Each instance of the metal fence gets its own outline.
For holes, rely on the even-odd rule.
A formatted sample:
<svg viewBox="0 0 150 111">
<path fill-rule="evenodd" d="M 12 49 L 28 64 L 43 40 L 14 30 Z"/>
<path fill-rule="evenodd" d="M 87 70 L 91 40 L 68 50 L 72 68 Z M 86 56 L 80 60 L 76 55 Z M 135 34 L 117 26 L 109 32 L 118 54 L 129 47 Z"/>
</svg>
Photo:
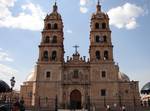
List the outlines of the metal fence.
<svg viewBox="0 0 150 111">
<path fill-rule="evenodd" d="M 84 110 L 85 109 L 89 111 L 106 111 L 107 109 L 107 105 L 109 105 L 111 110 L 112 111 L 122 111 L 121 106 L 119 105 L 125 105 L 126 107 L 126 111 L 150 111 L 150 106 L 143 106 L 140 104 L 134 104 L 133 100 L 128 99 L 128 102 L 127 100 L 123 100 L 122 99 L 121 104 L 119 103 L 121 102 L 117 100 L 105 99 L 107 98 L 101 99 L 96 99 L 90 100 L 90 98 L 81 106 L 84 106 Z M 56 96 L 55 98 L 51 99 L 53 98 L 39 98 L 37 102 L 39 104 L 35 106 L 33 105 L 32 104 L 31 98 L 23 98 L 25 107 L 27 111 L 29 110 L 30 111 L 57 111 L 59 109 L 73 109 L 71 108 L 69 103 L 65 104 L 66 103 L 58 103 L 57 98 Z M 12 104 L 16 101 L 15 99 L 11 99 L 11 101 L 7 99 L 5 100 L 0 100 L 0 105 L 3 104 Z"/>
</svg>

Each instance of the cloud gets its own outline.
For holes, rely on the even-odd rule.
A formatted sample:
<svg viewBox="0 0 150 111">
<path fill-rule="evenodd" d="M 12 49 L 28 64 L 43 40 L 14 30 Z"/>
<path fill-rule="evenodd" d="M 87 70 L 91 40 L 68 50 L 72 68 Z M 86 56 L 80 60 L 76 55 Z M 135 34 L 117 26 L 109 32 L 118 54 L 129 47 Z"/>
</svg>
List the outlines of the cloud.
<svg viewBox="0 0 150 111">
<path fill-rule="evenodd" d="M 127 3 L 122 6 L 119 6 L 115 8 L 110 9 L 108 12 L 108 14 L 110 18 L 110 25 L 112 25 L 118 28 L 134 29 L 138 26 L 137 19 L 138 17 L 143 15 L 144 11 L 145 10 L 140 7 L 134 4 Z"/>
<path fill-rule="evenodd" d="M 45 15 L 45 14 L 39 5 L 36 5 L 32 3 L 28 3 L 24 5 L 21 6 L 22 10 L 22 12 L 20 12 L 17 16 L 13 16 L 13 14 L 10 10 L 10 7 L 13 7 L 16 0 L 6 0 L 6 3 L 5 1 L 4 3 L 5 0 L 0 0 L 1 1 L 3 2 L 1 2 L 0 3 L 0 27 L 14 28 L 21 29 L 36 31 L 38 31 L 42 29 L 43 25 L 43 19 Z"/>
<path fill-rule="evenodd" d="M 5 65 L 1 64 L 0 65 L 0 75 L 3 75 L 8 76 L 13 75 L 19 72 L 15 69 Z"/>
<path fill-rule="evenodd" d="M 66 32 L 70 34 L 74 33 L 71 31 L 73 30 L 68 29 Z"/>
<path fill-rule="evenodd" d="M 9 57 L 8 53 L 4 52 L 1 47 L 0 50 L 0 61 L 2 61 L 13 62 L 14 60 L 10 57 Z"/>
<path fill-rule="evenodd" d="M 14 6 L 14 4 L 16 0 L 0 0 L 0 4 L 6 6 Z"/>
<path fill-rule="evenodd" d="M 87 13 L 88 12 L 88 8 L 84 7 L 80 7 L 80 12 L 83 13 Z"/>
<path fill-rule="evenodd" d="M 80 4 L 81 6 L 85 6 L 87 4 L 87 0 L 80 0 Z"/>
<path fill-rule="evenodd" d="M 80 0 L 80 12 L 83 13 L 87 13 L 88 11 L 88 5 L 90 4 L 90 0 Z"/>
</svg>

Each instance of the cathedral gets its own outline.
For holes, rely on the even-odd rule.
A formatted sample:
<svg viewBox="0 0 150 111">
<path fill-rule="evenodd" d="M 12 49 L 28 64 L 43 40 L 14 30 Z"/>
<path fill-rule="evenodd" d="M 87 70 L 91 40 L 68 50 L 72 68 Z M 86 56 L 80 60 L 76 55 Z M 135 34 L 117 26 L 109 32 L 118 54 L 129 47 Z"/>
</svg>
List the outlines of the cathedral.
<svg viewBox="0 0 150 111">
<path fill-rule="evenodd" d="M 85 56 L 81 57 L 79 52 L 77 51 L 78 46 L 74 46 L 76 50 L 72 55 L 72 57 L 67 57 L 65 61 L 64 56 L 64 42 L 63 21 L 59 12 L 58 11 L 58 7 L 56 3 L 53 6 L 53 11 L 45 17 L 44 22 L 44 27 L 42 33 L 42 38 L 39 47 L 39 56 L 34 71 L 30 74 L 28 78 L 21 87 L 20 93 L 20 97 L 24 98 L 26 108 L 40 109 L 40 111 L 52 111 L 58 109 L 84 109 L 94 111 L 103 111 L 107 107 L 114 109 L 125 107 L 129 111 L 135 111 L 140 105 L 140 99 L 138 81 L 130 81 L 129 77 L 125 74 L 120 72 L 118 64 L 114 63 L 113 52 L 113 47 L 111 37 L 111 30 L 109 24 L 109 17 L 106 13 L 102 12 L 100 4 L 98 0 L 96 7 L 96 12 L 93 13 L 91 17 L 90 28 L 90 32 L 89 60 Z"/>
</svg>

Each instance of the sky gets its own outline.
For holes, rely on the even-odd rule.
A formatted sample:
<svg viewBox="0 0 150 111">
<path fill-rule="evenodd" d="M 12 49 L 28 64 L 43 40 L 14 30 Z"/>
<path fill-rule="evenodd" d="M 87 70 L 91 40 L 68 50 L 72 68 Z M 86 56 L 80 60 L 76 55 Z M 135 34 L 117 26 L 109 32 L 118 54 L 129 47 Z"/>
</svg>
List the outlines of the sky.
<svg viewBox="0 0 150 111">
<path fill-rule="evenodd" d="M 38 57 L 38 46 L 41 40 L 41 32 L 43 28 L 43 20 L 47 14 L 48 14 L 52 11 L 52 7 L 55 1 L 56 0 L 0 0 L 0 78 L 10 84 L 10 78 L 15 75 L 16 82 L 15 89 L 19 89 L 20 85 L 26 80 L 28 75 L 33 69 L 36 64 Z M 102 10 L 109 15 L 110 21 L 110 25 L 112 33 L 112 42 L 114 46 L 113 53 L 114 51 L 114 58 L 115 62 L 119 64 L 120 70 L 129 76 L 131 80 L 139 81 L 140 88 L 145 84 L 150 81 L 150 11 L 150 0 L 101 0 Z M 58 10 L 62 17 L 64 25 L 64 36 L 65 56 L 71 56 L 74 52 L 74 48 L 72 47 L 75 43 L 80 46 L 79 51 L 80 55 L 89 57 L 88 51 L 89 49 L 89 45 L 90 23 L 91 15 L 95 12 L 97 0 L 57 0 Z"/>
</svg>

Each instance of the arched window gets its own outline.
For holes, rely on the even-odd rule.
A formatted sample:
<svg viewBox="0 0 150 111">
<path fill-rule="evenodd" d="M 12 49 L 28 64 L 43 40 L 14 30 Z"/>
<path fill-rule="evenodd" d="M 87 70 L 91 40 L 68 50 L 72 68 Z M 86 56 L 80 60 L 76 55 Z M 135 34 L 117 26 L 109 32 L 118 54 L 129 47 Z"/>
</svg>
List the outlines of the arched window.
<svg viewBox="0 0 150 111">
<path fill-rule="evenodd" d="M 45 61 L 48 61 L 48 51 L 44 51 L 43 56 Z"/>
<path fill-rule="evenodd" d="M 57 43 L 57 36 L 53 36 L 52 41 L 52 43 Z"/>
<path fill-rule="evenodd" d="M 100 60 L 100 51 L 96 51 L 95 56 L 96 54 L 96 59 Z"/>
<path fill-rule="evenodd" d="M 102 29 L 106 29 L 106 23 L 102 23 Z"/>
<path fill-rule="evenodd" d="M 51 24 L 49 22 L 47 25 L 47 29 L 51 29 Z"/>
<path fill-rule="evenodd" d="M 107 37 L 105 36 L 103 36 L 104 42 L 107 42 Z"/>
<path fill-rule="evenodd" d="M 57 53 L 58 52 L 54 51 L 53 50 L 52 55 L 51 57 L 53 61 L 55 61 L 57 57 Z"/>
<path fill-rule="evenodd" d="M 104 60 L 108 60 L 109 57 L 108 52 L 109 51 L 104 51 Z"/>
<path fill-rule="evenodd" d="M 100 37 L 97 35 L 95 38 L 95 42 L 98 43 L 100 42 Z"/>
<path fill-rule="evenodd" d="M 99 29 L 99 23 L 95 23 L 95 28 L 98 29 Z"/>
<path fill-rule="evenodd" d="M 54 29 L 58 29 L 58 26 L 56 22 L 54 25 Z"/>
<path fill-rule="evenodd" d="M 50 41 L 50 37 L 48 36 L 46 36 L 45 41 L 45 43 L 49 43 Z"/>
</svg>

